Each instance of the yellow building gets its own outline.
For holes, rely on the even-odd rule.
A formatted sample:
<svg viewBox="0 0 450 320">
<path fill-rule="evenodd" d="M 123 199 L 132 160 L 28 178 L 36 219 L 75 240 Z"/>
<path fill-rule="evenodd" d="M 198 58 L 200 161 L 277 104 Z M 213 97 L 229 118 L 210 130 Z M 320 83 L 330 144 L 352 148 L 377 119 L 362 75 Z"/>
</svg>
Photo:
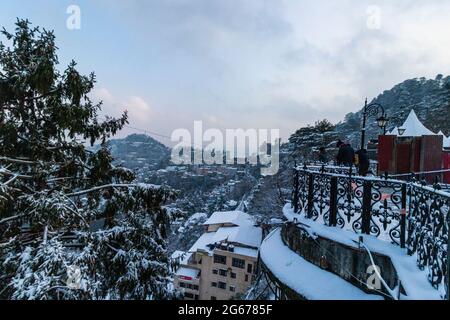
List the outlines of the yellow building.
<svg viewBox="0 0 450 320">
<path fill-rule="evenodd" d="M 262 239 L 262 230 L 256 226 L 251 216 L 240 211 L 231 212 L 216 212 L 204 223 L 205 232 L 197 241 L 188 252 L 184 253 L 178 251 L 173 258 L 178 258 L 180 265 L 174 279 L 174 288 L 183 293 L 186 300 L 228 300 L 246 292 L 250 286 L 255 274 L 258 252 Z"/>
</svg>

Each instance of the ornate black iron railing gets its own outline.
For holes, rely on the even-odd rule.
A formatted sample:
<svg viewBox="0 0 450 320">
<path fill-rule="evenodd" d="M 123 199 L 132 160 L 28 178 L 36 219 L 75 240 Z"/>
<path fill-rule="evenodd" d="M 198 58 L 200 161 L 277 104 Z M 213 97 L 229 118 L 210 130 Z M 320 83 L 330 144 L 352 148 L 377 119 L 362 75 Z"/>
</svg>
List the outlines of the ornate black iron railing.
<svg viewBox="0 0 450 320">
<path fill-rule="evenodd" d="M 319 170 L 315 167 L 305 167 L 294 169 L 293 207 L 295 212 L 303 214 L 308 218 L 327 225 L 377 237 L 406 249 L 409 255 L 417 255 L 417 262 L 420 269 L 427 270 L 429 279 L 432 285 L 448 297 L 449 283 L 449 263 L 447 258 L 449 254 L 449 222 L 450 194 L 446 192 L 413 182 L 403 181 L 384 178 L 368 178 L 354 175 L 352 170 L 342 173 L 332 168 L 323 167 Z"/>
</svg>

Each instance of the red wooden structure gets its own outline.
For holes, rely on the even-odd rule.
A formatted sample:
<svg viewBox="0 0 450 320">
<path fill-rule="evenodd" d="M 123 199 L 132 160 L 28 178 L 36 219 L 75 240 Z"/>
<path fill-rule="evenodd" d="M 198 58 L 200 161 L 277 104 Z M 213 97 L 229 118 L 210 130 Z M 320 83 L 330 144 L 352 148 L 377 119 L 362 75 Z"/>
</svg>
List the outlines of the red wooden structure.
<svg viewBox="0 0 450 320">
<path fill-rule="evenodd" d="M 436 135 L 427 135 L 416 137 L 404 137 L 391 135 L 379 136 L 378 155 L 378 173 L 381 174 L 387 173 L 392 174 L 402 174 L 426 172 L 441 170 L 447 166 L 449 161 L 448 157 L 444 157 L 443 146 L 443 137 Z M 435 176 L 438 176 L 442 182 L 442 174 L 426 174 L 426 180 L 433 183 Z"/>
<path fill-rule="evenodd" d="M 443 169 L 450 169 L 450 150 L 448 150 L 443 152 Z M 444 183 L 450 184 L 450 172 L 445 172 L 443 178 Z"/>
</svg>

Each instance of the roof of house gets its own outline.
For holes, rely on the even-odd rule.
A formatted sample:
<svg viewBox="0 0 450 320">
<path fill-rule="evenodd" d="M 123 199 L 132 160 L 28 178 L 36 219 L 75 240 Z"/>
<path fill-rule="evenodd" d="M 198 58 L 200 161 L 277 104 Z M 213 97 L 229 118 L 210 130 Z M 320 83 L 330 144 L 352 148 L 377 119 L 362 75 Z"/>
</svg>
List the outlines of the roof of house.
<svg viewBox="0 0 450 320">
<path fill-rule="evenodd" d="M 229 211 L 227 212 L 214 212 L 210 217 L 204 224 L 205 225 L 222 224 L 232 224 L 238 226 L 242 225 L 247 224 L 252 220 L 251 216 L 241 211 Z"/>
<path fill-rule="evenodd" d="M 185 267 L 181 267 L 177 270 L 176 275 L 178 276 L 190 278 L 194 279 L 198 278 L 200 270 L 196 269 L 189 268 Z"/>
<path fill-rule="evenodd" d="M 188 252 L 195 252 L 198 250 L 203 250 L 208 252 L 212 251 L 210 246 L 220 242 L 226 242 L 234 244 L 236 248 L 241 247 L 252 247 L 247 250 L 235 251 L 239 254 L 237 251 L 242 252 L 243 255 L 255 256 L 257 253 L 257 248 L 259 248 L 262 240 L 262 231 L 260 227 L 255 226 L 251 216 L 245 213 L 238 211 L 232 212 L 215 212 L 205 224 L 205 225 L 218 224 L 230 224 L 234 226 L 223 226 L 219 228 L 214 232 L 208 232 L 203 234 L 195 243 Z M 251 248 L 256 248 L 250 252 Z"/>
</svg>

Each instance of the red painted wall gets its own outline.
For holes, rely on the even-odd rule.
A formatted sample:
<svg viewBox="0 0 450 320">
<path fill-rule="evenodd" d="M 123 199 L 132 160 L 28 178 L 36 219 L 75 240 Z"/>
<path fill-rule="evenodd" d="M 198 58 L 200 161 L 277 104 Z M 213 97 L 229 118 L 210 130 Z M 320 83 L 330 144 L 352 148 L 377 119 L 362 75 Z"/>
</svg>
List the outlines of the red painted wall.
<svg viewBox="0 0 450 320">
<path fill-rule="evenodd" d="M 394 140 L 397 138 L 394 136 L 380 136 L 378 146 L 378 173 L 380 174 L 386 172 L 391 172 L 392 170 L 393 153 L 394 149 Z"/>
<path fill-rule="evenodd" d="M 443 154 L 443 169 L 450 169 L 450 151 L 444 151 Z M 446 172 L 448 173 L 445 173 L 443 179 L 444 183 L 446 183 L 450 184 L 450 172 Z"/>
</svg>

